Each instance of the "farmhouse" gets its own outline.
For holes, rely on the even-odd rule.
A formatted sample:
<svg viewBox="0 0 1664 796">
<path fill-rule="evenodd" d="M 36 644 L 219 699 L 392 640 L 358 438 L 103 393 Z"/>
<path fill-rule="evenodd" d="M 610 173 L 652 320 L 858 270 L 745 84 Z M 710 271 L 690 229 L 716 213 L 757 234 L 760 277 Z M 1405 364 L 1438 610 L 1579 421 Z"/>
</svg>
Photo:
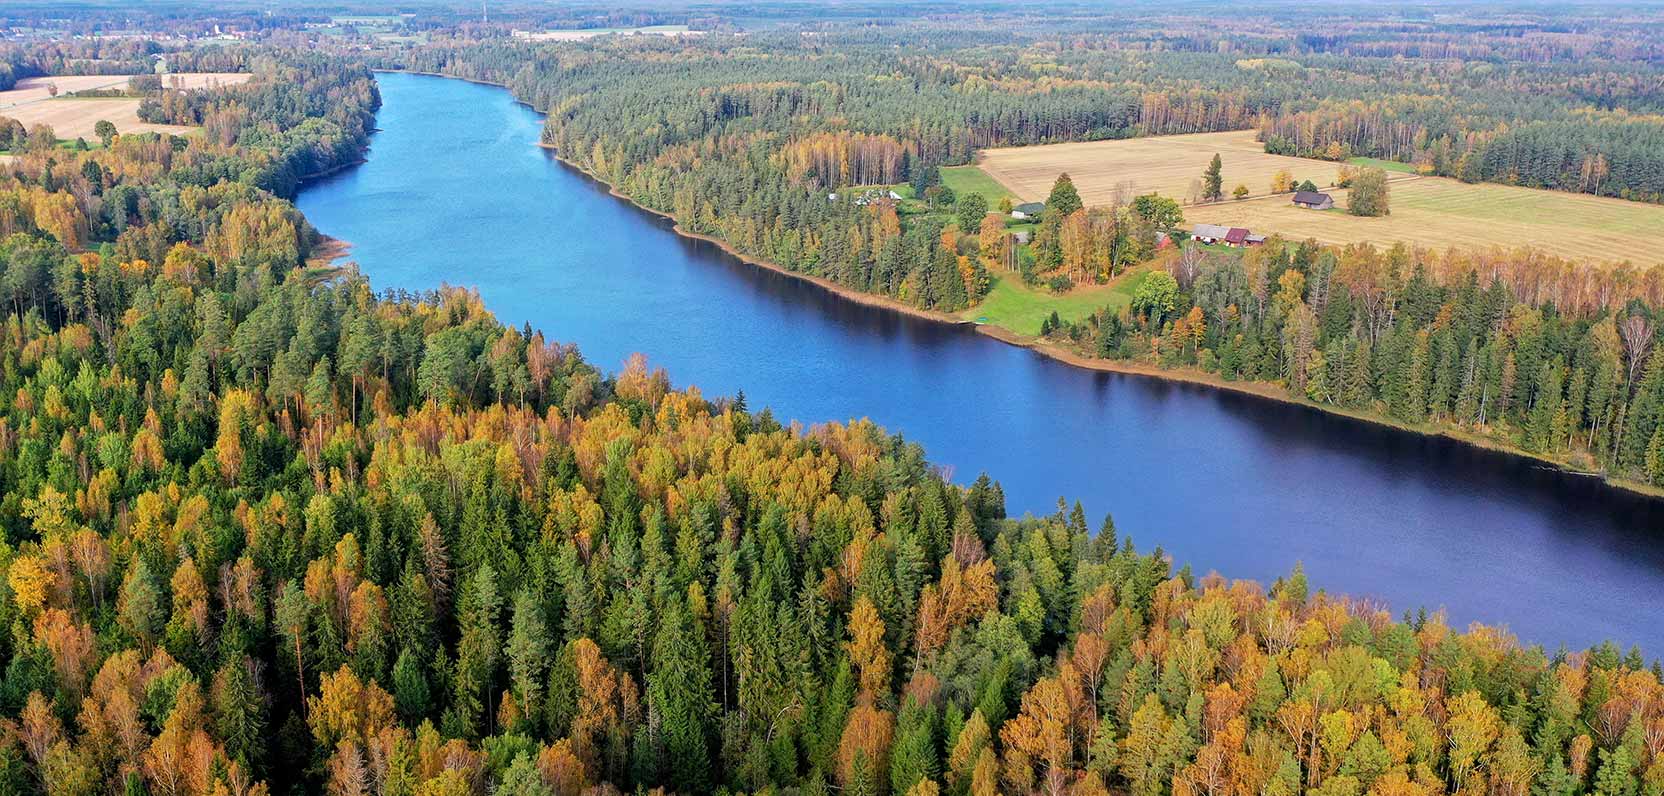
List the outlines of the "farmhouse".
<svg viewBox="0 0 1664 796">
<path fill-rule="evenodd" d="M 1333 197 L 1325 193 L 1309 191 L 1298 191 L 1293 198 L 1293 204 L 1302 208 L 1318 210 L 1328 210 L 1334 207 Z"/>
<path fill-rule="evenodd" d="M 1014 207 L 1011 213 L 1011 217 L 1018 219 L 1023 219 L 1038 218 L 1045 209 L 1044 203 L 1036 202 L 1031 202 L 1018 205 Z"/>
</svg>

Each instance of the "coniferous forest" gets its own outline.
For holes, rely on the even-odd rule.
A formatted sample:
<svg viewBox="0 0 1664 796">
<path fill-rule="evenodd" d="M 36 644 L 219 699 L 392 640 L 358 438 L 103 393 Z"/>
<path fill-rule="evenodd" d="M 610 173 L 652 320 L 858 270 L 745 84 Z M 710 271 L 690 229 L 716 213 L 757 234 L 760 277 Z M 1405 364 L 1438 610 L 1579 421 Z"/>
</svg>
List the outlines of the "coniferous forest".
<svg viewBox="0 0 1664 796">
<path fill-rule="evenodd" d="M 1552 652 L 1497 630 L 1312 589 L 1299 567 L 1270 585 L 1195 573 L 1061 500 L 1053 515 L 1009 517 L 996 473 L 953 484 L 915 446 L 868 423 L 789 426 L 743 399 L 682 390 L 640 358 L 609 374 L 537 329 L 506 327 L 467 289 L 395 294 L 328 260 L 326 242 L 289 201 L 301 180 L 359 158 L 380 102 L 364 59 L 273 44 L 215 49 L 188 58 L 255 73 L 248 85 L 146 102 L 145 115 L 205 127 L 202 135 L 122 134 L 107 147 L 30 150 L 0 176 L 0 531 L 0 792 L 82 796 L 778 794 L 1139 794 L 1600 794 L 1664 794 L 1664 686 L 1659 665 L 1615 644 Z M 1243 254 L 1157 253 L 1162 211 L 1148 204 L 1113 218 L 1071 207 L 1036 244 L 1064 270 L 1148 269 L 1129 311 L 1047 326 L 1054 340 L 1103 357 L 1146 357 L 1244 379 L 1275 380 L 1319 403 L 1383 405 L 1394 418 L 1503 425 L 1534 450 L 1572 451 L 1657 478 L 1664 467 L 1664 359 L 1653 355 L 1658 271 L 1596 270 L 1534 256 L 1268 245 Z M 510 45 L 410 51 L 401 65 L 503 81 L 550 112 L 549 143 L 631 195 L 743 250 L 934 309 L 976 302 L 979 269 L 1010 268 L 927 220 L 903 227 L 890 207 L 825 196 L 867 182 L 933 184 L 932 171 L 991 143 L 1153 132 L 1148 91 L 1061 82 L 1000 108 L 1017 89 L 990 75 L 983 98 L 939 55 L 900 59 L 878 47 L 774 61 L 725 43 L 669 69 L 665 42 L 610 42 L 544 58 Z M 1259 115 L 1260 99 L 1183 91 L 1158 131 L 1219 129 Z M 1119 239 L 1127 254 L 1086 262 L 1084 234 Z M 861 132 L 805 131 L 792 120 L 837 115 Z M 883 68 L 908 91 L 842 78 Z M 1213 58 L 1176 46 L 1172 58 L 1207 75 Z M 7 57 L 22 75 L 54 51 L 22 50 Z M 1308 41 L 1339 59 L 1370 42 Z M 1118 58 L 1085 46 L 1059 58 Z"/>
</svg>

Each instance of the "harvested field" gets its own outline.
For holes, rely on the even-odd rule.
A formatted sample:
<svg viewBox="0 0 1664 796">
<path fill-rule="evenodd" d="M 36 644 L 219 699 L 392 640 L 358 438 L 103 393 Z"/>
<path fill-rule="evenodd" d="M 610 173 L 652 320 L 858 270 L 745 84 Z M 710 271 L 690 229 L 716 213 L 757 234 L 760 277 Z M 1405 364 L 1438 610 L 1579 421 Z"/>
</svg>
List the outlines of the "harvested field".
<svg viewBox="0 0 1664 796">
<path fill-rule="evenodd" d="M 1068 172 L 1087 205 L 1108 204 L 1121 187 L 1130 196 L 1154 191 L 1182 201 L 1190 199 L 1191 190 L 1215 153 L 1220 154 L 1226 195 L 1239 184 L 1248 186 L 1251 195 L 1269 194 L 1272 175 L 1285 168 L 1298 180 L 1309 179 L 1320 187 L 1334 183 L 1339 164 L 1300 158 L 1265 154 L 1253 131 L 1237 131 L 984 150 L 977 163 L 984 171 L 1026 201 L 1044 201 L 1059 173 Z"/>
<path fill-rule="evenodd" d="M 59 138 L 72 140 L 78 137 L 94 140 L 93 128 L 99 120 L 110 120 L 122 133 L 151 131 L 181 133 L 193 129 L 188 127 L 144 123 L 138 117 L 139 98 L 78 98 L 63 96 L 76 91 L 126 88 L 130 76 L 66 76 L 29 78 L 22 81 L 14 89 L 0 93 L 0 115 L 16 119 L 27 127 L 42 124 L 50 125 Z M 252 77 L 245 73 L 182 73 L 162 76 L 165 87 L 189 90 L 239 84 Z M 52 98 L 48 86 L 54 84 L 58 87 L 60 96 Z"/>
<path fill-rule="evenodd" d="M 1379 218 L 1354 217 L 1345 212 L 1347 190 L 1323 188 L 1335 198 L 1336 209 L 1325 212 L 1295 208 L 1288 195 L 1267 195 L 1271 175 L 1285 167 L 1297 178 L 1323 185 L 1333 183 L 1337 163 L 1264 154 L 1250 132 L 1175 136 L 985 151 L 980 162 L 983 170 L 1027 200 L 1043 200 L 1060 170 L 1069 172 L 1087 205 L 1111 201 L 1119 183 L 1130 183 L 1132 194 L 1154 191 L 1184 200 L 1191 179 L 1199 175 L 1215 151 L 1222 155 L 1226 191 L 1243 182 L 1255 192 L 1253 198 L 1184 206 L 1186 222 L 1246 227 L 1255 232 L 1339 244 L 1362 242 L 1389 245 L 1400 241 L 1430 248 L 1512 248 L 1527 245 L 1558 256 L 1595 261 L 1629 261 L 1639 266 L 1664 262 L 1655 242 L 1657 229 L 1664 228 L 1664 206 L 1585 195 L 1389 172 L 1391 215 Z"/>
<path fill-rule="evenodd" d="M 1656 243 L 1656 231 L 1664 226 L 1664 206 L 1569 193 L 1490 184 L 1468 184 L 1447 178 L 1419 177 L 1390 183 L 1391 215 L 1380 218 L 1355 217 L 1344 212 L 1346 190 L 1331 191 L 1338 207 L 1329 211 L 1303 210 L 1281 196 L 1184 208 L 1188 222 L 1244 226 L 1258 232 L 1277 233 L 1295 239 L 1315 238 L 1326 243 L 1372 242 L 1383 246 L 1399 241 L 1430 247 L 1511 248 L 1526 245 L 1566 258 L 1599 261 L 1629 261 L 1639 266 L 1664 262 Z"/>
</svg>

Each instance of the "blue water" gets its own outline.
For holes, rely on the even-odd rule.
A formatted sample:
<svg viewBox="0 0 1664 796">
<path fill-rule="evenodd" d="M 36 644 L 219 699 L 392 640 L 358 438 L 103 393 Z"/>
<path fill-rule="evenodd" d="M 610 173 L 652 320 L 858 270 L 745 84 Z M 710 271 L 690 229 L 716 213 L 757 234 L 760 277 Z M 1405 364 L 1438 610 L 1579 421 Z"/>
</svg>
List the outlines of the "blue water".
<svg viewBox="0 0 1664 796">
<path fill-rule="evenodd" d="M 738 262 L 708 244 L 677 237 L 665 221 L 629 205 L 536 147 L 541 119 L 500 89 L 438 78 L 386 73 L 379 77 L 384 104 L 366 163 L 306 187 L 297 204 L 320 230 L 353 243 L 352 256 L 377 288 L 429 289 L 445 284 L 474 286 L 504 323 L 530 323 L 552 338 L 574 342 L 593 363 L 615 371 L 632 352 L 643 352 L 680 386 L 696 386 L 711 397 L 745 391 L 750 407 L 807 423 L 867 417 L 924 445 L 931 459 L 964 484 L 984 470 L 1003 484 L 1011 514 L 1050 512 L 1060 496 L 1083 500 L 1094 528 L 1105 512 L 1145 550 L 1159 544 L 1182 566 L 1268 582 L 1302 560 L 1315 586 L 1383 600 L 1395 610 L 1445 607 L 1457 628 L 1473 621 L 1507 625 L 1526 641 L 1578 647 L 1609 638 L 1664 651 L 1664 506 L 1520 460 L 1243 395 L 1145 378 L 1083 371 L 972 332 L 855 304 L 812 285 Z"/>
</svg>

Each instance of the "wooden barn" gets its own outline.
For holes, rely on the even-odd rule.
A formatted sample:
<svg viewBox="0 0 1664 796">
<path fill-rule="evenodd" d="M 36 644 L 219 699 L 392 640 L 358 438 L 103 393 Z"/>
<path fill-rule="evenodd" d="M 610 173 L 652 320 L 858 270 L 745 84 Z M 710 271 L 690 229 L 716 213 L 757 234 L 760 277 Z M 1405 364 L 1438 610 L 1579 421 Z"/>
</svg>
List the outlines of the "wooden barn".
<svg viewBox="0 0 1664 796">
<path fill-rule="evenodd" d="M 1334 207 L 1334 200 L 1329 194 L 1309 191 L 1299 191 L 1294 194 L 1293 204 L 1307 209 L 1322 210 L 1328 210 Z"/>
</svg>

